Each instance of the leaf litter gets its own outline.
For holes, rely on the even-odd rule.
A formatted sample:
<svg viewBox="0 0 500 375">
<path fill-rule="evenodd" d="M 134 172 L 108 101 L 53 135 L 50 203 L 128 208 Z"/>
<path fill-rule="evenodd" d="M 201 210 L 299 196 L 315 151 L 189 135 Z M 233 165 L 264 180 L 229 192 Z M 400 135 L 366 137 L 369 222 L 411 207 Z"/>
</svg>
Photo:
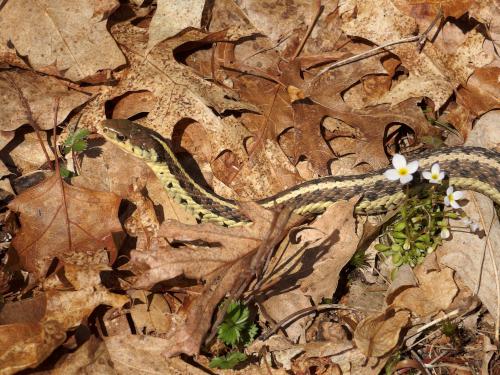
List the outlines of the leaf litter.
<svg viewBox="0 0 500 375">
<path fill-rule="evenodd" d="M 2 193 L 11 202 L 2 204 L 0 258 L 0 374 L 12 374 L 28 368 L 49 369 L 55 373 L 115 373 L 146 372 L 196 374 L 212 372 L 326 374 L 375 374 L 414 369 L 430 373 L 452 373 L 457 368 L 483 374 L 499 371 L 498 336 L 500 299 L 498 217 L 490 201 L 477 194 L 468 196 L 467 215 L 482 226 L 479 235 L 457 232 L 418 267 L 396 269 L 373 248 L 375 236 L 389 217 L 354 217 L 353 210 L 360 197 L 336 203 L 318 217 L 298 218 L 286 211 L 271 212 L 249 203 L 318 176 L 358 174 L 389 165 L 388 155 L 444 145 L 470 144 L 499 150 L 495 125 L 498 121 L 498 5 L 491 1 L 301 1 L 111 1 L 24 2 L 12 0 L 0 5 L 0 106 Z M 217 194 L 238 200 L 254 224 L 234 229 L 199 223 L 173 200 L 143 161 L 121 151 L 96 134 L 105 118 L 129 118 L 172 140 L 174 152 L 197 182 L 210 185 Z M 224 312 L 234 299 L 244 302 L 246 319 L 259 330 L 253 342 L 224 344 L 218 325 L 234 336 Z M 63 179 L 57 165 L 71 166 L 71 175 Z M 213 363 L 237 368 L 229 371 L 210 368 Z M 25 23 L 35 15 L 40 23 Z"/>
</svg>

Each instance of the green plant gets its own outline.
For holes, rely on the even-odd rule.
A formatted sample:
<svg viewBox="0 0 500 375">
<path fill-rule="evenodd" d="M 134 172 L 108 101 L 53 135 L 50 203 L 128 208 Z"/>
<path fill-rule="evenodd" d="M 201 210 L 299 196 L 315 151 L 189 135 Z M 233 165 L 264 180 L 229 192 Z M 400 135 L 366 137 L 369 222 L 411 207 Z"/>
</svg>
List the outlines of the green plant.
<svg viewBox="0 0 500 375">
<path fill-rule="evenodd" d="M 245 354 L 238 351 L 229 353 L 225 356 L 221 356 L 213 358 L 208 365 L 212 368 L 230 369 L 233 368 L 240 363 L 246 360 L 248 358 Z"/>
<path fill-rule="evenodd" d="M 452 338 L 458 335 L 458 326 L 457 324 L 450 321 L 445 321 L 441 326 L 441 332 L 445 335 L 450 338 Z"/>
<path fill-rule="evenodd" d="M 434 251 L 442 242 L 449 232 L 449 218 L 455 218 L 459 216 L 453 212 L 444 211 L 443 195 L 440 189 L 432 185 L 430 189 L 425 189 L 418 194 L 409 197 L 391 223 L 384 229 L 384 241 L 386 242 L 375 245 L 376 249 L 391 257 L 394 265 L 399 266 L 406 264 L 413 266 L 422 263 L 426 255 Z"/>
<path fill-rule="evenodd" d="M 86 139 L 90 133 L 87 129 L 79 129 L 73 132 L 70 132 L 63 145 L 63 152 L 65 155 L 71 152 L 80 152 L 85 151 L 88 145 Z"/>
<path fill-rule="evenodd" d="M 62 146 L 62 151 L 64 155 L 68 155 L 70 153 L 76 154 L 86 150 L 88 146 L 87 138 L 90 133 L 87 129 L 79 129 L 69 134 Z M 67 178 L 72 176 L 74 172 L 70 171 L 66 165 L 62 164 L 60 166 L 60 173 L 63 178 Z M 72 159 L 75 160 L 75 158 Z"/>
<path fill-rule="evenodd" d="M 463 192 L 455 191 L 451 185 L 447 187 L 442 184 L 445 177 L 445 172 L 440 170 L 439 163 L 434 163 L 430 171 L 422 172 L 422 177 L 429 181 L 417 185 L 415 189 L 405 188 L 406 199 L 398 212 L 390 223 L 385 228 L 381 237 L 381 243 L 375 245 L 375 249 L 392 258 L 393 264 L 397 267 L 407 264 L 413 267 L 423 262 L 426 255 L 434 251 L 442 242 L 450 236 L 450 219 L 457 219 L 462 218 L 464 222 L 473 232 L 477 230 L 477 225 L 472 220 L 456 211 L 462 207 L 456 202 L 463 197 Z M 418 170 L 418 161 L 414 161 L 408 164 L 402 155 L 396 154 L 393 159 L 394 169 L 390 169 L 384 172 L 385 177 L 393 181 L 398 180 L 404 185 L 413 180 L 413 174 Z"/>
<path fill-rule="evenodd" d="M 367 256 L 365 250 L 357 250 L 352 257 L 349 262 L 349 265 L 357 269 L 362 268 L 368 267 L 369 265 L 367 258 Z"/>
<path fill-rule="evenodd" d="M 234 347 L 240 344 L 247 345 L 253 340 L 257 332 L 257 326 L 249 320 L 250 312 L 249 308 L 238 301 L 230 301 L 223 321 L 218 328 L 218 338 L 226 344 Z"/>
<path fill-rule="evenodd" d="M 223 321 L 217 329 L 218 339 L 222 341 L 225 345 L 235 348 L 249 345 L 253 341 L 258 329 L 255 323 L 250 320 L 250 312 L 249 308 L 239 301 L 230 301 L 227 308 L 226 314 Z M 210 363 L 210 367 L 227 368 L 232 368 L 248 358 L 245 354 L 238 351 L 234 351 L 224 356 L 214 357 Z"/>
</svg>

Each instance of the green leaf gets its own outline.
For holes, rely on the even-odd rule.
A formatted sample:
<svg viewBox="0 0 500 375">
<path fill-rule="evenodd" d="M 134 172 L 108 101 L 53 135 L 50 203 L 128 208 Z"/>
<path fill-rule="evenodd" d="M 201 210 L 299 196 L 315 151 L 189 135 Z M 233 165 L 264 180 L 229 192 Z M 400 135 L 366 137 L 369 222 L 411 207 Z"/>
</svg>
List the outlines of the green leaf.
<svg viewBox="0 0 500 375">
<path fill-rule="evenodd" d="M 234 368 L 238 364 L 246 360 L 247 356 L 243 353 L 239 352 L 233 352 L 224 356 L 216 357 L 211 360 L 208 367 L 214 368 L 229 369 Z"/>
<path fill-rule="evenodd" d="M 64 178 L 68 178 L 72 176 L 73 172 L 69 171 L 66 167 L 65 165 L 61 164 L 59 169 L 61 177 Z"/>
<path fill-rule="evenodd" d="M 394 226 L 394 231 L 397 232 L 401 232 L 406 226 L 406 222 L 402 221 L 404 222 L 400 222 Z"/>
<path fill-rule="evenodd" d="M 374 246 L 377 251 L 381 251 L 382 252 L 387 251 L 391 249 L 391 247 L 386 245 L 382 244 L 379 243 Z"/>
<path fill-rule="evenodd" d="M 90 133 L 87 129 L 79 129 L 75 132 L 71 132 L 68 136 L 63 145 L 64 146 L 63 151 L 65 155 L 72 151 L 76 152 L 80 152 L 85 150 L 88 145 L 86 139 Z"/>
<path fill-rule="evenodd" d="M 257 328 L 253 323 L 249 321 L 250 309 L 239 302 L 235 301 L 230 301 L 224 320 L 218 328 L 218 338 L 227 345 L 235 346 L 243 342 L 246 344 L 250 342 L 257 332 Z"/>
</svg>

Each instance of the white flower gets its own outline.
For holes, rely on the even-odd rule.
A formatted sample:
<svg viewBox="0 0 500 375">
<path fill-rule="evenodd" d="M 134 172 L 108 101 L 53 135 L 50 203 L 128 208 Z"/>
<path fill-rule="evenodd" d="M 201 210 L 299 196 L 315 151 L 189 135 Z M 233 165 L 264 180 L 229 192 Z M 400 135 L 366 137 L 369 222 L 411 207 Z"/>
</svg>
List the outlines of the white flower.
<svg viewBox="0 0 500 375">
<path fill-rule="evenodd" d="M 440 232 L 440 235 L 442 239 L 446 239 L 450 237 L 450 231 L 446 228 L 442 228 Z"/>
<path fill-rule="evenodd" d="M 441 171 L 438 163 L 434 163 L 431 168 L 431 171 L 424 171 L 422 174 L 425 179 L 429 180 L 430 183 L 439 184 L 444 179 L 445 175 L 445 173 Z"/>
<path fill-rule="evenodd" d="M 384 176 L 391 181 L 400 180 L 401 184 L 405 184 L 410 182 L 413 178 L 412 174 L 416 172 L 418 168 L 418 161 L 413 161 L 407 164 L 406 160 L 404 156 L 399 154 L 395 154 L 392 160 L 392 164 L 394 167 L 394 169 L 389 169 L 384 172 Z"/>
<path fill-rule="evenodd" d="M 462 199 L 464 195 L 463 196 L 463 192 L 459 191 L 454 191 L 453 186 L 449 186 L 446 192 L 446 195 L 444 199 L 444 202 L 446 206 L 450 206 L 456 209 L 462 208 L 461 207 L 456 201 Z"/>
</svg>

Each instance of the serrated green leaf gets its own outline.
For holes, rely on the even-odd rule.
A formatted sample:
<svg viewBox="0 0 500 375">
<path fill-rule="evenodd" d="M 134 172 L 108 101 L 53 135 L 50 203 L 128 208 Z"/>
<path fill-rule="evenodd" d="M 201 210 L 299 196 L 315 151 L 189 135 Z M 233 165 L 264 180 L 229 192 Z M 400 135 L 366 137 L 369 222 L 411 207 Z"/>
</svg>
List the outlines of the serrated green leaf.
<svg viewBox="0 0 500 375">
<path fill-rule="evenodd" d="M 65 155 L 72 151 L 77 152 L 83 151 L 87 148 L 87 144 L 86 137 L 91 133 L 86 129 L 78 129 L 77 131 L 69 134 L 65 141 L 63 145 L 64 146 L 63 151 Z"/>
<path fill-rule="evenodd" d="M 251 342 L 257 331 L 257 327 L 253 323 L 249 321 L 250 311 L 247 306 L 244 305 L 237 301 L 231 301 L 228 306 L 226 314 L 223 321 L 218 328 L 218 338 L 227 345 L 235 346 L 242 343 L 246 344 Z"/>
<path fill-rule="evenodd" d="M 65 165 L 60 165 L 59 171 L 62 178 L 68 178 L 72 176 L 73 172 L 69 171 L 66 167 Z"/>
<path fill-rule="evenodd" d="M 238 364 L 246 360 L 247 356 L 243 353 L 239 352 L 233 352 L 224 356 L 216 357 L 211 360 L 208 367 L 214 368 L 229 369 L 234 368 Z"/>
</svg>

